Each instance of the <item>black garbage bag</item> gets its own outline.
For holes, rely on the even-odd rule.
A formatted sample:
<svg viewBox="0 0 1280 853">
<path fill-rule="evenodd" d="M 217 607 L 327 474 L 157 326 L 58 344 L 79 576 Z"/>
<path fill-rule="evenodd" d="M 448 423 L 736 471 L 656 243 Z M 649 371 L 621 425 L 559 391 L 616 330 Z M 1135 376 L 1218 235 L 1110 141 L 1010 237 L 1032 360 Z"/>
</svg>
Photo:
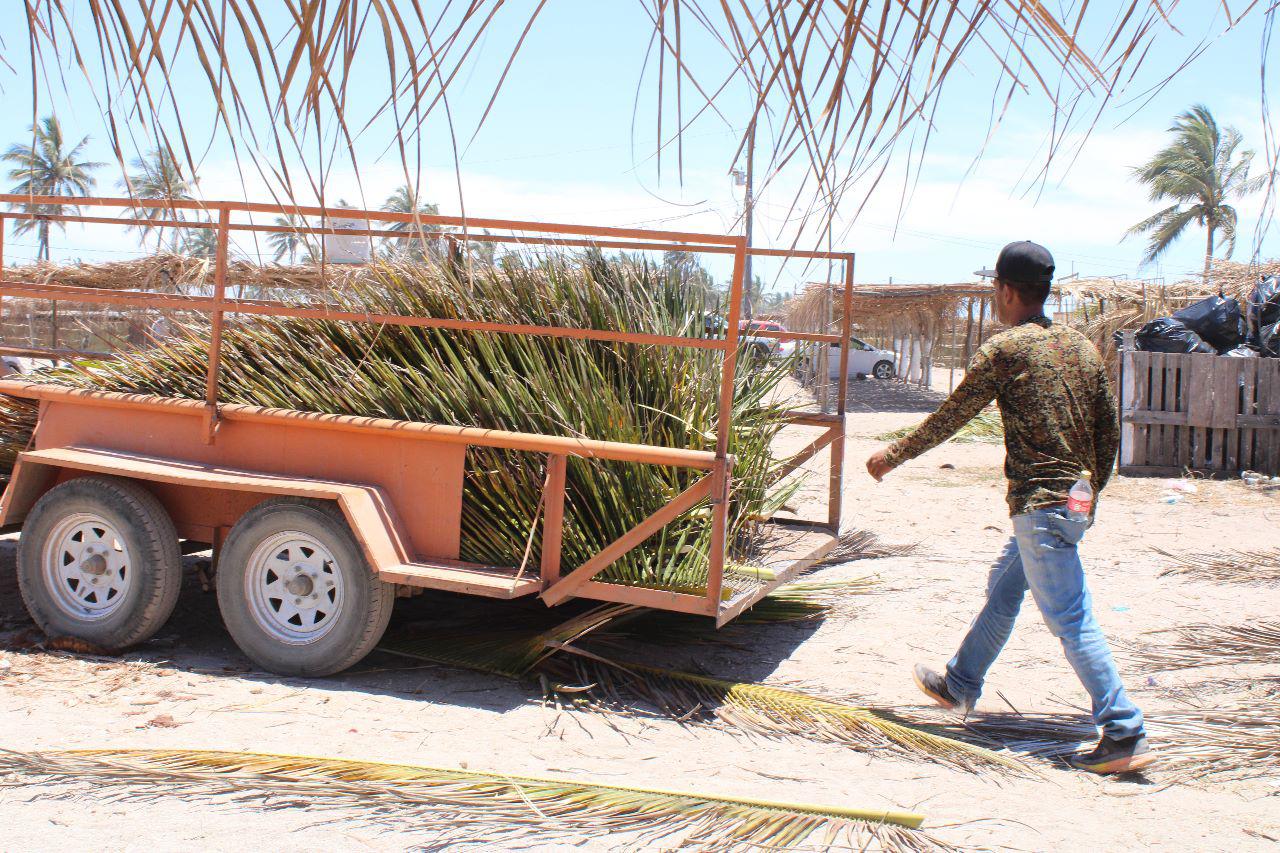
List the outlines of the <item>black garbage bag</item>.
<svg viewBox="0 0 1280 853">
<path fill-rule="evenodd" d="M 1262 348 L 1261 334 L 1262 328 L 1280 322 L 1280 276 L 1271 276 L 1260 280 L 1252 292 L 1247 309 L 1247 341 L 1256 347 Z"/>
<path fill-rule="evenodd" d="M 1280 320 L 1278 322 L 1263 326 L 1259 331 L 1257 345 L 1261 355 L 1265 357 L 1280 357 Z"/>
<path fill-rule="evenodd" d="M 1221 352 L 1235 348 L 1244 340 L 1244 321 L 1239 303 L 1236 299 L 1219 296 L 1211 296 L 1174 313 L 1172 317 Z"/>
<path fill-rule="evenodd" d="M 1174 353 L 1216 353 L 1216 349 L 1205 342 L 1199 335 L 1187 328 L 1180 322 L 1172 318 L 1159 318 L 1144 325 L 1135 334 L 1135 345 L 1137 350 L 1142 351 Z"/>
</svg>

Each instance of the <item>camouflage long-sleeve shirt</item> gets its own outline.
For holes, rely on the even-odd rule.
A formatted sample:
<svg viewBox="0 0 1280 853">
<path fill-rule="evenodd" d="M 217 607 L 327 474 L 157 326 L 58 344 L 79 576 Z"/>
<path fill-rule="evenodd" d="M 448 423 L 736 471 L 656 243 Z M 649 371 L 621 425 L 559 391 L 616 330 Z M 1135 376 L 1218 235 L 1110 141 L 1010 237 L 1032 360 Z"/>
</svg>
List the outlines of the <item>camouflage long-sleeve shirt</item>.
<svg viewBox="0 0 1280 853">
<path fill-rule="evenodd" d="M 1095 496 L 1107 483 L 1115 460 L 1119 434 L 1115 405 L 1104 366 L 1094 345 L 1075 329 L 1054 325 L 1041 316 L 993 337 L 978 350 L 961 385 L 918 428 L 889 447 L 887 459 L 894 467 L 946 441 L 995 398 L 1003 420 L 1007 455 L 1004 471 L 1009 482 L 1008 501 L 1012 515 L 1065 503 L 1069 489 L 1084 470 L 1091 471 Z"/>
</svg>

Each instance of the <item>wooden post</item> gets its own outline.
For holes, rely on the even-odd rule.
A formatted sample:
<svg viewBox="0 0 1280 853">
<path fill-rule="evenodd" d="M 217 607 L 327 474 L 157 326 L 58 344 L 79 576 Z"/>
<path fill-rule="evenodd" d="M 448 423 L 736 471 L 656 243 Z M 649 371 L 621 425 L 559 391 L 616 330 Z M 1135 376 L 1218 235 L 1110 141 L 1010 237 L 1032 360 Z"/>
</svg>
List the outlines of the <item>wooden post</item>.
<svg viewBox="0 0 1280 853">
<path fill-rule="evenodd" d="M 0 215 L 0 280 L 4 279 L 4 237 L 7 220 L 3 215 Z M 4 305 L 3 294 L 0 294 L 0 341 L 4 340 L 3 328 L 4 314 Z"/>
<path fill-rule="evenodd" d="M 226 273 L 227 269 L 230 214 L 230 208 L 223 203 L 219 208 L 215 261 L 214 297 L 217 308 L 210 313 L 212 325 L 206 386 L 207 423 L 206 442 L 212 444 L 217 426 L 217 401 L 224 318 L 222 307 L 225 296 Z"/>
<path fill-rule="evenodd" d="M 839 535 L 842 516 L 842 494 L 848 385 L 848 366 L 851 332 L 852 294 L 854 279 L 855 256 L 851 254 L 845 260 L 844 292 L 842 301 L 841 340 L 841 354 L 838 367 L 839 373 L 837 397 L 837 413 L 840 419 L 839 430 L 830 447 L 830 461 L 828 507 L 828 523 L 832 530 L 832 535 Z"/>
<path fill-rule="evenodd" d="M 541 577 L 544 590 L 559 579 L 561 567 L 562 538 L 566 490 L 567 456 L 561 454 L 549 454 L 548 459 L 544 495 L 545 503 L 541 558 Z"/>
</svg>

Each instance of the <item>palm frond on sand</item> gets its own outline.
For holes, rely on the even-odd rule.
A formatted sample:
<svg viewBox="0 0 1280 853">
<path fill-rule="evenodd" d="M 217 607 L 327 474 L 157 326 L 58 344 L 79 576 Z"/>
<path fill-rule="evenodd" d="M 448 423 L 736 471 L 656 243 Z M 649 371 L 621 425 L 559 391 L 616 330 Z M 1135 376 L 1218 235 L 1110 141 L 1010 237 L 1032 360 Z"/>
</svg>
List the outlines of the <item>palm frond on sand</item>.
<svg viewBox="0 0 1280 853">
<path fill-rule="evenodd" d="M 1152 632 L 1148 636 L 1173 636 L 1159 643 L 1139 646 L 1133 652 L 1149 666 L 1158 670 L 1171 670 L 1210 666 L 1225 666 L 1241 664 L 1280 664 L 1280 621 L 1259 621 L 1254 623 L 1239 625 L 1195 624 Z"/>
<path fill-rule="evenodd" d="M 892 544 L 883 542 L 876 534 L 866 530 L 853 530 L 842 534 L 834 549 L 825 556 L 817 566 L 835 565 L 865 559 L 880 559 L 889 557 L 906 556 L 913 554 L 919 547 L 917 543 L 907 544 Z"/>
<path fill-rule="evenodd" d="M 385 639 L 379 648 L 392 654 L 487 672 L 518 679 L 537 672 L 551 697 L 571 706 L 625 713 L 658 713 L 688 722 L 710 723 L 771 737 L 798 737 L 865 749 L 887 750 L 975 771 L 981 767 L 1018 770 L 1018 762 L 970 744 L 948 738 L 924 727 L 916 727 L 891 719 L 891 715 L 809 695 L 803 692 L 612 660 L 572 645 L 594 631 L 613 630 L 611 620 L 638 620 L 641 614 L 629 606 L 599 607 L 547 630 L 525 628 L 496 633 L 482 625 Z"/>
<path fill-rule="evenodd" d="M 30 778 L 86 782 L 109 795 L 138 799 L 226 794 L 259 798 L 264 795 L 305 801 L 308 808 L 353 810 L 355 819 L 431 836 L 431 850 L 482 839 L 496 847 L 539 838 L 561 840 L 605 834 L 633 833 L 638 844 L 728 850 L 790 849 L 815 836 L 822 844 L 863 848 L 870 843 L 889 850 L 928 850 L 946 847 L 920 831 L 924 816 L 907 812 L 768 802 L 764 800 L 605 785 L 584 781 L 325 758 L 197 750 L 143 750 L 115 749 L 25 753 L 0 749 L 0 769 Z"/>
<path fill-rule="evenodd" d="M 1280 704 L 1251 697 L 1219 704 L 1214 707 L 1148 715 L 1144 723 L 1152 746 L 1159 758 L 1148 774 L 1158 781 L 1185 783 L 1207 778 L 1237 779 L 1276 778 L 1280 770 Z M 963 727 L 995 747 L 1017 754 L 1048 759 L 1061 758 L 1092 744 L 1099 737 L 1089 715 L 1080 713 L 971 714 Z M 922 715 L 921 720 L 931 719 L 931 715 Z"/>
<path fill-rule="evenodd" d="M 1173 563 L 1161 572 L 1161 576 L 1180 575 L 1217 582 L 1265 585 L 1280 585 L 1280 550 L 1239 551 L 1233 550 L 1216 553 L 1174 552 L 1154 547 L 1154 551 L 1169 559 Z"/>
<path fill-rule="evenodd" d="M 575 655 L 549 658 L 542 670 L 568 687 L 568 702 L 609 710 L 636 713 L 645 705 L 681 721 L 719 724 L 769 738 L 797 738 L 840 745 L 864 751 L 890 751 L 973 772 L 995 769 L 1010 772 L 1023 772 L 1028 769 L 1018 761 L 973 744 L 945 736 L 927 726 L 907 724 L 891 718 L 891 714 L 814 696 L 797 690 L 731 680 L 634 663 L 613 661 L 597 655 L 569 648 Z"/>
</svg>

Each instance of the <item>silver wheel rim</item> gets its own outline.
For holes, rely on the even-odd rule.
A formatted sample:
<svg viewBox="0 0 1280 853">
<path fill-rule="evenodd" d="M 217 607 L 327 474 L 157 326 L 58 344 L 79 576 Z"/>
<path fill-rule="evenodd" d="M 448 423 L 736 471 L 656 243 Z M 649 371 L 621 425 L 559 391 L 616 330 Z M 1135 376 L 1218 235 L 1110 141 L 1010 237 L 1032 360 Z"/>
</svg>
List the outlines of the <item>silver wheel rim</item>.
<svg viewBox="0 0 1280 853">
<path fill-rule="evenodd" d="M 90 513 L 74 513 L 60 520 L 45 542 L 41 557 L 43 579 L 55 605 L 64 613 L 82 621 L 99 621 L 112 615 L 126 600 L 133 583 L 134 569 L 131 554 L 123 538 L 115 527 L 100 516 Z"/>
<path fill-rule="evenodd" d="M 293 645 L 303 645 L 317 641 L 333 628 L 344 600 L 344 586 L 337 562 L 330 551 L 313 536 L 299 531 L 285 531 L 273 535 L 259 543 L 249 557 L 244 583 L 251 616 L 260 627 L 276 640 Z"/>
<path fill-rule="evenodd" d="M 876 377 L 880 379 L 889 379 L 892 375 L 892 369 L 890 366 L 882 364 L 876 368 L 875 373 Z"/>
</svg>

